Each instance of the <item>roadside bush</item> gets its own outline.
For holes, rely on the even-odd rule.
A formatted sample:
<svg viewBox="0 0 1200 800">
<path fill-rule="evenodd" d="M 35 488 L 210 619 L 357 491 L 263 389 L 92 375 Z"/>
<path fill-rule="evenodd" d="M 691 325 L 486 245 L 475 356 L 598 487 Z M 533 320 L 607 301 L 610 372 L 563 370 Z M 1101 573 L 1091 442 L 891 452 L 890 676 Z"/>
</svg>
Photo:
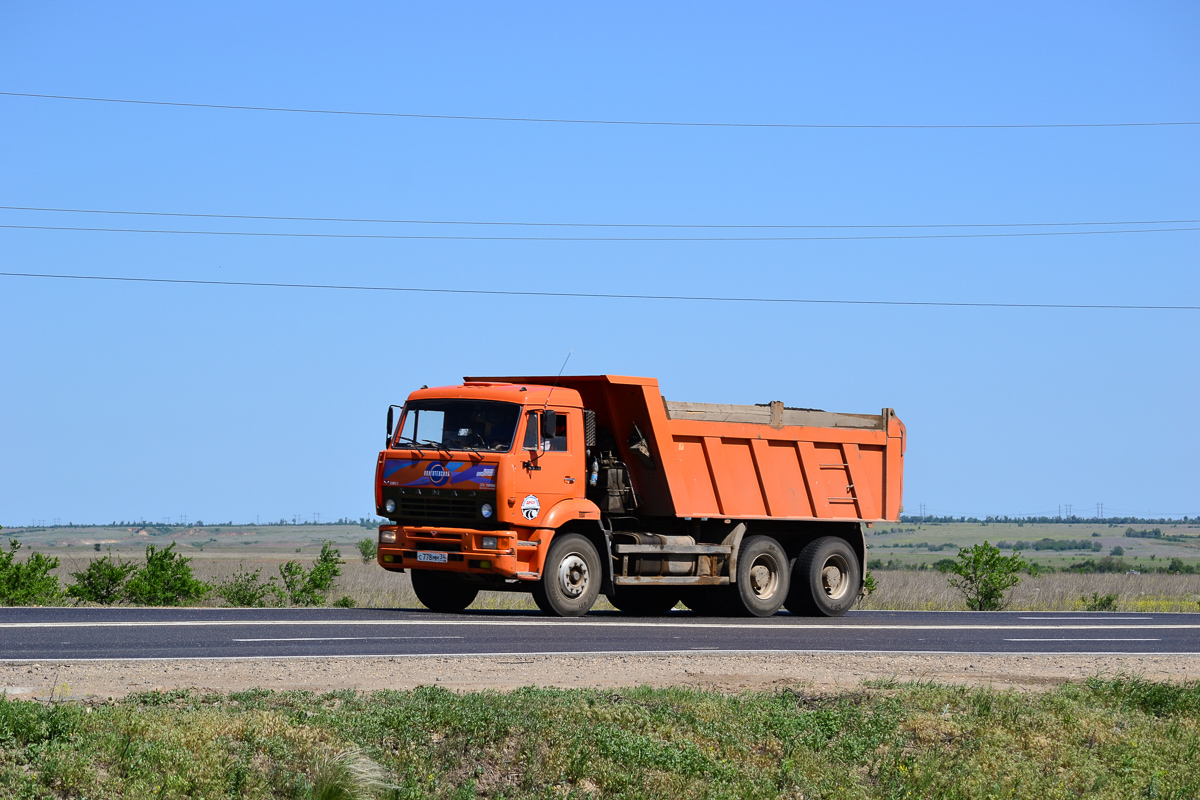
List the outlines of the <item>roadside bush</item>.
<svg viewBox="0 0 1200 800">
<path fill-rule="evenodd" d="M 287 598 L 293 605 L 310 606 L 323 605 L 336 577 L 341 574 L 339 565 L 343 563 L 340 557 L 340 551 L 334 548 L 330 540 L 323 541 L 321 552 L 311 569 L 306 570 L 299 562 L 292 560 L 280 566 L 279 570 Z"/>
<path fill-rule="evenodd" d="M 250 571 L 245 569 L 240 563 L 238 569 L 231 577 L 214 587 L 214 593 L 225 601 L 225 605 L 231 607 L 253 607 L 257 608 L 283 605 L 284 592 L 276 582 L 276 578 L 272 577 L 265 582 L 261 580 L 261 568 Z"/>
<path fill-rule="evenodd" d="M 1105 556 L 1098 560 L 1094 559 L 1087 559 L 1083 561 L 1074 563 L 1063 569 L 1063 571 L 1088 574 L 1099 573 L 1123 573 L 1129 571 L 1130 565 L 1122 559 L 1115 559 L 1111 556 Z"/>
<path fill-rule="evenodd" d="M 66 594 L 77 601 L 93 602 L 108 605 L 118 602 L 123 596 L 126 580 L 138 567 L 135 563 L 122 561 L 119 557 L 114 561 L 110 550 L 108 555 L 92 560 L 84 571 L 71 573 L 76 582 L 66 588 Z"/>
<path fill-rule="evenodd" d="M 357 604 L 355 599 L 348 595 L 344 595 L 332 604 L 334 607 L 343 608 L 354 608 Z"/>
<path fill-rule="evenodd" d="M 365 538 L 358 541 L 356 545 L 364 563 L 369 563 L 376 560 L 378 546 L 376 540 L 371 538 Z"/>
<path fill-rule="evenodd" d="M 1087 611 L 1092 612 L 1108 612 L 1117 610 L 1117 602 L 1120 597 L 1116 594 L 1106 594 L 1102 596 L 1094 591 L 1090 600 L 1086 596 L 1080 597 Z"/>
<path fill-rule="evenodd" d="M 0 605 L 45 605 L 58 601 L 62 595 L 57 576 L 50 573 L 59 566 L 59 559 L 34 552 L 22 563 L 14 558 L 22 546 L 16 539 L 9 539 L 9 551 L 0 550 Z"/>
<path fill-rule="evenodd" d="M 1020 582 L 1019 573 L 1028 566 L 1017 551 L 1009 557 L 1002 556 L 1000 549 L 985 541 L 981 544 L 977 544 L 970 548 L 959 552 L 957 562 L 947 569 L 951 576 L 948 583 L 963 594 L 970 610 L 981 611 L 1002 610 L 1007 604 L 1006 592 Z"/>
<path fill-rule="evenodd" d="M 210 585 L 194 578 L 190 565 L 191 559 L 182 557 L 174 551 L 175 543 L 171 543 L 168 547 L 161 549 L 152 544 L 146 546 L 146 563 L 129 578 L 125 588 L 125 598 L 136 605 L 159 606 L 174 606 L 201 599 L 212 589 Z"/>
<path fill-rule="evenodd" d="M 863 584 L 863 596 L 868 597 L 876 591 L 878 587 L 872 573 L 868 570 L 864 575 Z"/>
</svg>

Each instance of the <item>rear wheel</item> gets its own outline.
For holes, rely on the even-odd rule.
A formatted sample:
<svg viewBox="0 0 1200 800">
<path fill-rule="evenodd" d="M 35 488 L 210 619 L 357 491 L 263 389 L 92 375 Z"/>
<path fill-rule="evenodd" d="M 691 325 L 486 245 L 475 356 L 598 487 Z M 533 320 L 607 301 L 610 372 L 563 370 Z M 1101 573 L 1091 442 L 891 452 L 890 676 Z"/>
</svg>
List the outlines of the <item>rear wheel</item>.
<svg viewBox="0 0 1200 800">
<path fill-rule="evenodd" d="M 540 583 L 534 593 L 534 600 L 544 612 L 556 616 L 578 616 L 587 612 L 594 603 L 599 593 L 601 574 L 600 560 L 595 547 L 586 537 L 578 534 L 565 534 L 554 538 L 548 550 Z"/>
<path fill-rule="evenodd" d="M 796 560 L 792 575 L 792 588 L 786 603 L 788 610 L 795 614 L 810 616 L 840 616 L 846 613 L 856 600 L 862 584 L 862 567 L 856 554 L 849 543 L 837 537 L 821 537 L 805 546 Z"/>
<path fill-rule="evenodd" d="M 754 536 L 744 539 L 738 554 L 736 584 L 731 598 L 738 613 L 761 617 L 774 615 L 782 606 L 788 596 L 791 577 L 789 560 L 781 545 L 773 538 L 766 536 Z"/>
<path fill-rule="evenodd" d="M 454 613 L 464 610 L 474 601 L 478 593 L 478 588 L 464 583 L 456 575 L 433 570 L 412 570 L 411 578 L 414 591 L 419 601 L 432 611 L 444 613 Z"/>
<path fill-rule="evenodd" d="M 609 602 L 621 612 L 635 616 L 657 616 L 669 612 L 679 602 L 680 594 L 678 590 L 667 587 L 643 586 L 619 586 L 614 594 L 607 595 Z"/>
</svg>

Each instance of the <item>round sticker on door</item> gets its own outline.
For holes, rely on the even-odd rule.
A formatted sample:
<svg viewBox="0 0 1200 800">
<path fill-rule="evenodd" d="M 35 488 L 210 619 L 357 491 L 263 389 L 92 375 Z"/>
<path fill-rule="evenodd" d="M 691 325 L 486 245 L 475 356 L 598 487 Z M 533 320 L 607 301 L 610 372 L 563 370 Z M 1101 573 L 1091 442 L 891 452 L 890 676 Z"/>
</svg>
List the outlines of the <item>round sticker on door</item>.
<svg viewBox="0 0 1200 800">
<path fill-rule="evenodd" d="M 532 521 L 537 517 L 540 511 L 540 503 L 538 499 L 535 495 L 529 495 L 524 498 L 521 508 L 522 513 L 525 519 Z"/>
</svg>

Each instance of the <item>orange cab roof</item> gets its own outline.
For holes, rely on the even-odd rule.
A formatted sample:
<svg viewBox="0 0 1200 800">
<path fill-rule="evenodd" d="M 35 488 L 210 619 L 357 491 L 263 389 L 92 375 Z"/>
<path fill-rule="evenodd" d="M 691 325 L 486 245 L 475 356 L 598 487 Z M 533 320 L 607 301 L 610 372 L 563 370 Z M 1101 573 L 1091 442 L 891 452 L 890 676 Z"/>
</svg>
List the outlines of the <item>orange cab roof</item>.
<svg viewBox="0 0 1200 800">
<path fill-rule="evenodd" d="M 549 401 L 558 406 L 582 407 L 582 401 L 578 392 L 562 386 L 542 385 L 526 382 L 507 382 L 487 380 L 469 380 L 462 384 L 455 386 L 431 387 L 416 390 L 409 395 L 409 400 L 458 398 L 465 398 L 515 403 L 526 405 L 544 405 Z"/>
</svg>

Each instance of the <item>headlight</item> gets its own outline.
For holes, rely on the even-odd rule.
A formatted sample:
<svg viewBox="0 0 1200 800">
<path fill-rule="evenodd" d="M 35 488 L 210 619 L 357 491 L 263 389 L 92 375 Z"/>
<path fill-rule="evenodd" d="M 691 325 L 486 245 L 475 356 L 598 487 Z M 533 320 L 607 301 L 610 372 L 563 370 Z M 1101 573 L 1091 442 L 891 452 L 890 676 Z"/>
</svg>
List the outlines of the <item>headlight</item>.
<svg viewBox="0 0 1200 800">
<path fill-rule="evenodd" d="M 491 518 L 493 514 L 494 510 L 492 504 L 485 503 L 480 507 L 481 515 L 485 518 Z"/>
<path fill-rule="evenodd" d="M 384 507 L 386 512 L 390 513 L 394 512 L 396 508 L 396 504 L 394 499 L 389 499 L 385 502 Z"/>
<path fill-rule="evenodd" d="M 392 544 L 396 542 L 396 531 L 392 530 L 385 530 L 379 532 L 379 543 Z"/>
<path fill-rule="evenodd" d="M 494 536 L 485 536 L 481 538 L 481 548 L 484 549 L 492 549 L 490 550 L 498 549 L 498 538 Z"/>
</svg>

